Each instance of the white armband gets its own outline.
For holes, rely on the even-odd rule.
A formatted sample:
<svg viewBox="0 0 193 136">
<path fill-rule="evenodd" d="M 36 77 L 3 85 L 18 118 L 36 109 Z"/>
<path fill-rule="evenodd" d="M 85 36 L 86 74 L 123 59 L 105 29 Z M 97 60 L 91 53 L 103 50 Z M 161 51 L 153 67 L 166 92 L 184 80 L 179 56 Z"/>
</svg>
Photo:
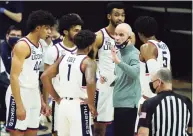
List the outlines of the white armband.
<svg viewBox="0 0 193 136">
<path fill-rule="evenodd" d="M 150 75 L 160 69 L 159 63 L 154 59 L 150 59 L 146 62 L 147 64 L 148 70 Z"/>
</svg>

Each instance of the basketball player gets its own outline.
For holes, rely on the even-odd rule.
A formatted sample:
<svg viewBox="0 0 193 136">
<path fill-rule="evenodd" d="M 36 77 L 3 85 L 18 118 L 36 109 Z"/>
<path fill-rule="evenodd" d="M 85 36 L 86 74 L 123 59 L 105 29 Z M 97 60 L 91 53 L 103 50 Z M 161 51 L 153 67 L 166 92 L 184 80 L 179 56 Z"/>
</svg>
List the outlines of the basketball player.
<svg viewBox="0 0 193 136">
<path fill-rule="evenodd" d="M 112 99 L 113 95 L 113 88 L 114 87 L 110 86 L 113 82 L 115 78 L 114 72 L 115 64 L 112 60 L 111 49 L 113 47 L 115 47 L 114 34 L 115 29 L 117 25 L 124 22 L 125 18 L 125 8 L 122 2 L 112 2 L 107 5 L 107 17 L 109 21 L 109 25 L 107 27 L 103 28 L 97 32 L 96 43 L 93 48 L 94 52 L 94 58 L 98 52 L 99 63 L 98 61 L 99 80 L 97 80 L 97 85 L 96 98 L 95 103 L 97 108 L 97 112 L 100 114 L 95 118 L 94 123 L 94 130 L 95 136 L 105 136 L 106 130 L 106 125 L 112 122 L 113 120 L 113 115 L 114 111 Z M 134 34 L 133 32 L 132 39 L 134 43 L 135 37 L 134 39 Z"/>
<path fill-rule="evenodd" d="M 145 100 L 154 96 L 156 95 L 150 90 L 149 86 L 150 78 L 150 74 L 163 67 L 170 69 L 170 62 L 171 58 L 170 57 L 170 53 L 169 49 L 165 43 L 155 38 L 157 37 L 155 37 L 157 30 L 157 23 L 155 19 L 151 17 L 147 16 L 142 16 L 138 18 L 137 18 L 135 22 L 135 28 L 141 41 L 144 43 L 140 48 L 140 52 L 141 68 L 141 76 L 140 78 L 142 87 L 142 96 L 139 103 L 140 104 L 139 109 Z M 136 123 L 138 122 L 137 120 Z"/>
<path fill-rule="evenodd" d="M 25 37 L 20 39 L 14 47 L 13 51 L 13 55 L 11 68 L 10 79 L 10 85 L 8 88 L 6 96 L 7 116 L 6 127 L 10 132 L 11 136 L 37 136 L 37 130 L 39 126 L 39 119 L 42 100 L 40 97 L 39 84 L 39 66 L 42 60 L 42 48 L 39 42 L 40 38 L 45 39 L 51 32 L 51 26 L 54 26 L 55 20 L 51 13 L 42 10 L 38 10 L 31 13 L 28 18 L 27 22 L 27 26 L 29 30 L 29 34 Z"/>
<path fill-rule="evenodd" d="M 96 76 L 95 78 L 96 70 L 96 64 L 94 60 L 90 59 L 87 55 L 89 53 L 90 49 L 94 43 L 96 36 L 95 34 L 88 30 L 82 30 L 75 36 L 74 41 L 78 48 L 77 52 L 76 54 L 68 53 L 64 55 L 59 59 L 45 71 L 41 77 L 42 82 L 44 87 L 55 100 L 59 104 L 58 115 L 58 136 L 92 136 L 90 111 L 95 118 L 97 114 L 94 104 L 94 99 L 96 87 Z M 60 77 L 59 81 L 61 86 L 60 95 L 56 92 L 52 84 L 51 79 L 57 75 L 58 73 Z M 83 99 L 89 99 L 85 101 L 89 104 L 84 103 Z M 88 110 L 89 107 L 90 113 Z"/>
<path fill-rule="evenodd" d="M 71 53 L 76 53 L 77 49 L 77 48 L 73 41 L 74 41 L 74 36 L 80 31 L 83 24 L 83 22 L 79 15 L 74 13 L 70 13 L 70 14 L 65 15 L 60 19 L 59 24 L 59 32 L 63 35 L 64 35 L 63 41 L 56 44 L 53 47 L 49 48 L 46 54 L 44 64 L 44 68 L 46 69 L 51 65 L 64 53 L 70 52 Z M 56 124 L 57 118 L 57 113 L 58 105 L 57 105 L 54 100 L 52 103 L 52 134 L 56 136 L 57 126 L 57 122 Z M 53 80 L 54 89 L 56 90 L 59 95 L 60 93 L 59 75 L 57 75 Z M 46 96 L 45 100 L 47 100 L 47 96 Z M 44 93 L 46 93 L 46 91 L 45 89 Z M 44 94 L 46 95 L 48 94 Z"/>
</svg>

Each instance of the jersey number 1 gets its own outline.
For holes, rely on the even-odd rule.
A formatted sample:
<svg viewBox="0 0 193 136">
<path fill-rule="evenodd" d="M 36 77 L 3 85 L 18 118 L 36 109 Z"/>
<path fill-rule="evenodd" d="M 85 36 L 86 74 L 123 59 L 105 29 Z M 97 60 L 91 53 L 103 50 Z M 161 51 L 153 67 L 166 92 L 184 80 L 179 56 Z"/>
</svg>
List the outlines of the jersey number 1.
<svg viewBox="0 0 193 136">
<path fill-rule="evenodd" d="M 69 82 L 70 78 L 70 74 L 71 68 L 71 64 L 68 64 L 68 72 L 67 79 Z"/>
<path fill-rule="evenodd" d="M 162 51 L 163 57 L 163 67 L 167 67 L 167 57 L 165 55 L 168 53 L 166 51 Z"/>
</svg>

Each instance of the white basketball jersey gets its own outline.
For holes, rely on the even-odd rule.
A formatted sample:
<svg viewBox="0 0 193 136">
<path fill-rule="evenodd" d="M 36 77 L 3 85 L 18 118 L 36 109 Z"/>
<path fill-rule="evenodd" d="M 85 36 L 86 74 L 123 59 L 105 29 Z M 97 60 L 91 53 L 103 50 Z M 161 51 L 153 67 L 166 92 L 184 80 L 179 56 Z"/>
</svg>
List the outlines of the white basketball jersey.
<svg viewBox="0 0 193 136">
<path fill-rule="evenodd" d="M 40 67 L 42 60 L 42 56 L 43 52 L 40 42 L 38 47 L 37 47 L 26 38 L 28 37 L 23 37 L 25 38 L 22 38 L 18 41 L 24 41 L 28 44 L 31 51 L 30 56 L 27 58 L 25 60 L 23 64 L 22 70 L 19 76 L 19 84 L 21 87 L 30 88 L 39 88 L 39 73 Z"/>
<path fill-rule="evenodd" d="M 167 46 L 164 42 L 160 41 L 159 42 L 154 40 L 149 40 L 148 42 L 156 46 L 157 50 L 157 61 L 159 64 L 160 68 L 165 67 L 169 69 L 170 69 L 170 66 L 171 60 L 169 48 Z M 147 64 L 145 64 L 145 77 L 142 77 L 146 79 L 142 80 L 142 82 L 146 82 L 144 84 L 144 86 L 142 86 L 142 94 L 148 97 L 152 97 L 156 95 L 152 93 L 149 87 L 150 77 L 148 69 Z M 143 65 L 142 67 L 144 67 Z"/>
<path fill-rule="evenodd" d="M 111 48 L 114 47 L 117 49 L 115 45 L 115 41 L 114 40 L 108 33 L 106 29 L 107 28 L 103 28 L 102 30 L 101 28 L 101 31 L 103 35 L 103 42 L 101 47 L 98 51 L 98 59 L 99 57 L 98 66 L 99 74 L 104 77 L 107 78 L 107 82 L 112 83 L 111 79 L 112 80 L 114 80 L 115 76 L 114 75 L 115 64 L 112 59 Z"/>
<path fill-rule="evenodd" d="M 77 52 L 77 48 L 75 45 L 73 48 L 69 48 L 64 45 L 63 42 L 60 42 L 54 45 L 57 51 L 57 56 L 56 60 L 63 55 L 69 53 L 75 54 Z M 60 93 L 60 84 L 59 80 L 60 80 L 59 74 L 54 78 L 53 78 L 52 82 L 55 90 L 59 93 Z"/>
<path fill-rule="evenodd" d="M 63 97 L 81 98 L 87 98 L 87 93 L 85 88 L 86 84 L 85 74 L 81 71 L 81 67 L 82 61 L 88 56 L 86 55 L 85 55 L 67 54 L 66 54 L 62 60 L 59 66 L 60 85 L 61 89 L 60 96 Z"/>
</svg>

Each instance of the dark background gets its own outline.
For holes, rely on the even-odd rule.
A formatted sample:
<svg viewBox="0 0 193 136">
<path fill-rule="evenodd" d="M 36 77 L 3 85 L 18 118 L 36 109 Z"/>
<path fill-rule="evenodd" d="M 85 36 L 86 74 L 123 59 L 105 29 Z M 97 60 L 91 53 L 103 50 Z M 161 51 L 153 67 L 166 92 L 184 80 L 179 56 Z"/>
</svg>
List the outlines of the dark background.
<svg viewBox="0 0 193 136">
<path fill-rule="evenodd" d="M 133 8 L 132 6 L 149 6 L 160 7 L 181 8 L 185 8 L 192 9 L 192 3 L 190 0 L 189 2 L 185 1 L 180 2 L 170 1 L 172 2 L 164 1 L 142 1 L 144 2 L 136 1 L 137 2 L 129 1 L 123 1 L 127 8 L 126 13 L 126 23 L 129 23 L 133 28 L 134 20 L 139 16 L 146 15 L 154 17 L 157 21 L 159 26 L 159 31 L 157 35 L 157 38 L 165 42 L 168 46 L 171 52 L 171 56 L 173 75 L 176 79 L 181 79 L 189 81 L 192 81 L 192 35 L 188 35 L 176 33 L 169 32 L 170 29 L 183 30 L 187 30 L 192 31 L 192 14 L 188 13 L 184 14 L 185 13 L 168 13 L 166 12 L 162 13 L 153 11 L 149 11 L 138 9 Z M 106 6 L 108 2 L 98 1 L 93 2 L 91 1 L 73 1 L 69 2 L 65 1 L 54 1 L 56 2 L 50 1 L 27 1 L 22 3 L 24 7 L 23 20 L 23 27 L 28 16 L 33 10 L 37 10 L 41 9 L 50 11 L 56 18 L 60 18 L 62 15 L 73 12 L 77 13 L 81 16 L 85 23 L 83 28 L 89 29 L 93 31 L 97 31 L 102 28 L 106 26 L 108 22 L 106 18 Z M 142 43 L 139 40 L 136 34 L 137 40 L 136 47 L 139 48 Z"/>
</svg>

